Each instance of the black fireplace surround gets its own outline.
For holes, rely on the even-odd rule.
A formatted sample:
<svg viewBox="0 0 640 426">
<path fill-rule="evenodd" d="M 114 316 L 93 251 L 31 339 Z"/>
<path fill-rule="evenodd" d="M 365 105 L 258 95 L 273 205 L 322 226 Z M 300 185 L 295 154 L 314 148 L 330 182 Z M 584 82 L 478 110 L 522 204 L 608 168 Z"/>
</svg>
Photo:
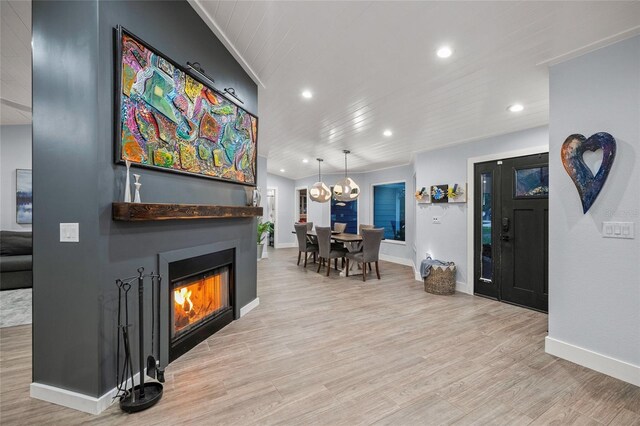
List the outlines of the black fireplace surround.
<svg viewBox="0 0 640 426">
<path fill-rule="evenodd" d="M 228 286 L 226 290 L 229 301 L 228 305 L 206 318 L 184 333 L 174 337 L 172 332 L 169 350 L 169 362 L 173 361 L 219 330 L 233 321 L 234 317 L 235 261 L 235 249 L 228 249 L 216 252 L 169 263 L 169 280 L 172 285 L 168 285 L 169 311 L 168 319 L 170 332 L 174 327 L 174 290 L 176 286 L 192 277 L 196 277 L 228 267 Z"/>
<path fill-rule="evenodd" d="M 160 291 L 160 334 L 159 338 L 160 350 L 160 367 L 164 368 L 171 362 L 176 359 L 213 334 L 239 317 L 237 302 L 236 272 L 238 240 L 227 241 L 171 251 L 158 254 L 159 268 L 161 276 L 169 278 L 162 280 Z M 228 269 L 228 288 L 226 294 L 228 298 L 228 304 L 199 323 L 189 327 L 187 332 L 174 333 L 174 289 L 190 279 L 210 272 L 214 273 L 221 269 Z"/>
</svg>

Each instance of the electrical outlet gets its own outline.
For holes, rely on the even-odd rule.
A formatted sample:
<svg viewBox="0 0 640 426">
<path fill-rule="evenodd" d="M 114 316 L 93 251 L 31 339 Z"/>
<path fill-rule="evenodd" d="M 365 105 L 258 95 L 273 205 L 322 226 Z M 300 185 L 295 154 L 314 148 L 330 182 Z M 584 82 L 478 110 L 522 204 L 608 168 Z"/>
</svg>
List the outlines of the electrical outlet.
<svg viewBox="0 0 640 426">
<path fill-rule="evenodd" d="M 433 224 L 441 224 L 441 221 L 439 216 L 433 216 L 432 221 Z"/>
<path fill-rule="evenodd" d="M 79 223 L 60 223 L 60 242 L 79 242 Z"/>
<path fill-rule="evenodd" d="M 606 238 L 635 239 L 634 222 L 603 222 L 602 233 L 603 237 Z"/>
</svg>

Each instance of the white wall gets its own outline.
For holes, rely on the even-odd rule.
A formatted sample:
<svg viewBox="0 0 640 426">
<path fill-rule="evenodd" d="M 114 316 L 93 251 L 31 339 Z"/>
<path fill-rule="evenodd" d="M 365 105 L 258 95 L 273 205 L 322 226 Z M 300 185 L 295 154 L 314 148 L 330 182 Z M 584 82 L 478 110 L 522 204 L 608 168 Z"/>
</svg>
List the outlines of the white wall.
<svg viewBox="0 0 640 426">
<path fill-rule="evenodd" d="M 267 158 L 258 155 L 257 160 L 257 186 L 261 193 L 262 199 L 261 206 L 265 206 L 266 193 L 267 185 Z"/>
<path fill-rule="evenodd" d="M 518 132 L 498 136 L 417 154 L 415 160 L 416 184 L 417 188 L 440 184 L 464 184 L 470 180 L 467 174 L 467 163 L 469 158 L 520 150 L 541 146 L 548 146 L 549 137 L 547 127 L 539 127 Z M 467 203 L 453 204 L 446 204 L 418 204 L 416 212 L 416 264 L 418 266 L 428 251 L 435 259 L 455 262 L 457 266 L 457 290 L 473 294 L 473 288 L 467 277 L 468 270 L 474 266 L 467 264 Z M 441 224 L 432 223 L 433 216 L 439 216 Z M 468 188 L 468 195 L 473 192 L 473 188 Z"/>
<path fill-rule="evenodd" d="M 374 184 L 404 181 L 406 190 L 405 205 L 405 243 L 401 244 L 394 242 L 383 241 L 380 250 L 381 258 L 386 258 L 390 260 L 403 261 L 413 266 L 415 233 L 414 223 L 415 207 L 415 200 L 413 196 L 413 167 L 409 163 L 408 165 L 375 171 L 362 174 L 362 180 L 358 182 L 362 190 L 360 198 L 359 213 L 359 217 L 360 223 L 373 224 L 373 186 Z"/>
<path fill-rule="evenodd" d="M 267 176 L 267 188 L 276 188 L 277 192 L 276 219 L 276 223 L 275 248 L 288 247 L 297 247 L 296 236 L 292 232 L 294 228 L 295 187 L 294 180 L 268 173 Z"/>
<path fill-rule="evenodd" d="M 415 205 L 413 194 L 413 166 L 406 165 L 364 173 L 350 173 L 349 175 L 360 187 L 361 193 L 358 199 L 358 224 L 373 224 L 372 197 L 373 184 L 397 182 L 404 181 L 406 185 L 405 228 L 405 244 L 382 241 L 380 252 L 382 258 L 412 265 L 415 232 L 413 226 L 414 221 Z M 330 202 L 320 203 L 308 201 L 308 215 L 307 220 L 319 226 L 330 226 Z M 310 188 L 317 180 L 317 175 L 295 180 L 295 187 L 305 187 Z M 323 181 L 330 187 L 345 176 L 342 174 L 328 174 L 322 176 Z"/>
<path fill-rule="evenodd" d="M 257 156 L 257 188 L 261 194 L 261 199 L 260 206 L 262 206 L 264 210 L 264 216 L 258 220 L 267 221 L 268 216 L 267 207 L 267 157 Z M 268 250 L 263 250 L 262 258 L 268 258 Z"/>
<path fill-rule="evenodd" d="M 6 125 L 0 127 L 0 229 L 5 230 L 11 230 L 28 231 L 32 229 L 31 225 L 16 224 L 16 169 L 32 169 L 32 142 L 31 125 Z"/>
<path fill-rule="evenodd" d="M 551 67 L 550 74 L 550 154 L 549 295 L 549 336 L 547 340 L 547 351 L 600 371 L 640 385 L 640 85 L 640 36 L 630 39 Z M 589 211 L 584 215 L 576 189 L 559 160 L 561 145 L 569 134 L 580 133 L 587 137 L 601 131 L 611 133 L 617 141 L 617 154 L 604 188 Z M 602 221 L 635 222 L 636 238 L 631 240 L 601 238 Z"/>
</svg>

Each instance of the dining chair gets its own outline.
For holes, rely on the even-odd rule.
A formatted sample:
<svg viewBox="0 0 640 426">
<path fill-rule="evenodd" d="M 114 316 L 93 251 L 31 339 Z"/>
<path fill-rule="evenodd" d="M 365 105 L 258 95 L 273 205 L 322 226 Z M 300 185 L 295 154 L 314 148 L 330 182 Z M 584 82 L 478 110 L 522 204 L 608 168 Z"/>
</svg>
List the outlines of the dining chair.
<svg viewBox="0 0 640 426">
<path fill-rule="evenodd" d="M 362 235 L 362 230 L 365 229 L 374 229 L 374 225 L 362 224 L 360 224 L 358 229 L 359 229 L 358 235 Z M 370 271 L 372 270 L 371 265 L 369 265 L 369 269 Z M 362 251 L 362 247 L 361 246 L 359 250 L 356 251 Z"/>
<path fill-rule="evenodd" d="M 295 223 L 294 226 L 298 243 L 298 249 L 299 249 L 297 265 L 299 265 L 301 260 L 302 253 L 304 253 L 305 258 L 304 261 L 304 267 L 308 266 L 307 265 L 308 254 L 313 253 L 315 263 L 316 255 L 318 251 L 318 245 L 311 243 L 307 237 L 308 229 L 308 223 Z"/>
<path fill-rule="evenodd" d="M 341 223 L 335 222 L 334 225 L 334 231 L 341 233 L 344 233 L 347 225 L 346 223 Z"/>
<path fill-rule="evenodd" d="M 348 276 L 350 267 L 349 262 L 352 260 L 362 265 L 363 281 L 366 281 L 366 266 L 369 265 L 371 270 L 371 263 L 375 263 L 376 274 L 378 279 L 380 279 L 379 264 L 379 255 L 381 242 L 384 236 L 384 228 L 365 229 L 367 228 L 361 230 L 362 233 L 363 247 L 362 251 L 356 252 L 351 252 L 346 254 L 346 275 Z"/>
<path fill-rule="evenodd" d="M 316 227 L 316 232 L 318 244 L 319 255 L 317 272 L 319 273 L 322 266 L 326 263 L 327 269 L 326 276 L 329 276 L 331 264 L 330 265 L 331 259 L 334 259 L 334 266 L 337 271 L 337 259 L 342 257 L 343 261 L 348 251 L 344 248 L 339 248 L 331 245 L 331 227 Z"/>
<path fill-rule="evenodd" d="M 359 224 L 359 234 L 362 234 L 362 230 L 365 229 L 374 229 L 374 225 L 361 224 L 360 226 Z"/>
</svg>

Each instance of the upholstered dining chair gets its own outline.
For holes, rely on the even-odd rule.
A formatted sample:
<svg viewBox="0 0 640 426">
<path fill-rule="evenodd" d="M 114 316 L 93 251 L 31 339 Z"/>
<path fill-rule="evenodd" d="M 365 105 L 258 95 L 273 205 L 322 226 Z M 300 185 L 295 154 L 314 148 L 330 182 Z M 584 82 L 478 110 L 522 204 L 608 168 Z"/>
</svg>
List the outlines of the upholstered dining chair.
<svg viewBox="0 0 640 426">
<path fill-rule="evenodd" d="M 307 267 L 308 253 L 313 253 L 314 258 L 314 262 L 315 262 L 317 251 L 318 253 L 318 248 L 317 244 L 311 243 L 307 237 L 308 229 L 308 223 L 295 223 L 294 226 L 298 243 L 298 249 L 299 249 L 297 265 L 299 265 L 301 260 L 302 253 L 304 253 L 305 258 L 304 261 L 304 267 Z M 313 223 L 310 224 L 313 226 Z"/>
<path fill-rule="evenodd" d="M 334 225 L 334 231 L 341 233 L 342 233 L 345 231 L 347 224 L 345 223 L 341 223 L 335 222 Z"/>
<path fill-rule="evenodd" d="M 331 227 L 316 227 L 316 231 L 319 253 L 318 268 L 317 272 L 320 272 L 321 267 L 326 263 L 327 269 L 326 276 L 329 276 L 331 265 L 331 259 L 334 259 L 334 266 L 337 271 L 337 262 L 338 258 L 344 259 L 347 253 L 347 249 L 332 246 L 331 241 Z"/>
<path fill-rule="evenodd" d="M 359 230 L 357 234 L 362 235 L 362 230 L 365 229 L 374 229 L 374 225 L 362 224 L 360 224 L 358 230 Z M 369 266 L 369 271 L 373 270 L 372 269 L 370 263 Z M 358 251 L 362 251 L 362 247 L 361 246 L 360 250 L 356 250 Z"/>
<path fill-rule="evenodd" d="M 363 243 L 363 251 L 347 253 L 346 256 L 346 274 L 348 277 L 350 265 L 349 266 L 350 260 L 354 261 L 362 265 L 363 281 L 366 281 L 367 265 L 371 266 L 371 263 L 375 263 L 376 274 L 378 279 L 380 279 L 379 264 L 379 255 L 381 242 L 384 236 L 384 228 L 365 229 L 367 228 L 361 230 Z"/>
<path fill-rule="evenodd" d="M 363 228 L 364 229 L 373 229 L 374 227 L 374 225 L 361 224 L 360 226 L 359 224 L 359 233 L 361 236 Z"/>
</svg>

